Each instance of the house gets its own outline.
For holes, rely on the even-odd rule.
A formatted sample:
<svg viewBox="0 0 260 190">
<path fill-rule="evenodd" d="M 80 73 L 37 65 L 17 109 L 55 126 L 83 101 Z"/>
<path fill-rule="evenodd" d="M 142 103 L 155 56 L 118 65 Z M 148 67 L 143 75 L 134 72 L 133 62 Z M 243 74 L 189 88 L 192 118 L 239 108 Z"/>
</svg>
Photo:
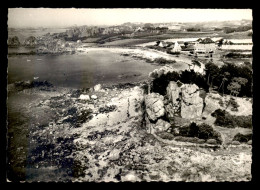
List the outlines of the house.
<svg viewBox="0 0 260 190">
<path fill-rule="evenodd" d="M 210 54 L 212 57 L 212 55 L 215 51 L 216 49 L 216 45 L 214 41 L 209 38 L 206 38 L 202 40 L 198 40 L 201 42 L 195 42 L 194 47 L 194 53 L 195 55 L 202 54 Z"/>
<path fill-rule="evenodd" d="M 135 32 L 139 32 L 144 31 L 141 27 L 139 27 L 135 29 Z"/>
<path fill-rule="evenodd" d="M 164 48 L 168 46 L 167 45 L 164 41 L 160 41 L 158 45 L 159 46 Z"/>
<path fill-rule="evenodd" d="M 180 45 L 179 46 L 178 42 L 175 42 L 174 44 L 169 47 L 170 49 L 171 47 L 170 52 L 173 53 L 180 53 L 180 52 L 182 49 Z"/>
<path fill-rule="evenodd" d="M 200 38 L 196 40 L 198 41 L 196 42 L 200 42 L 199 43 L 203 40 Z"/>
</svg>

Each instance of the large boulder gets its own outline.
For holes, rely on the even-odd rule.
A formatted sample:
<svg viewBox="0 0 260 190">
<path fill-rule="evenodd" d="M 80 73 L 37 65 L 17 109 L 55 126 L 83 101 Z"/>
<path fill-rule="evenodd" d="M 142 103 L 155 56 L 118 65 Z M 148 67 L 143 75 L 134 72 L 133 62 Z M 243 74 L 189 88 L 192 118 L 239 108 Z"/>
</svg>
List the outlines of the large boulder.
<svg viewBox="0 0 260 190">
<path fill-rule="evenodd" d="M 178 82 L 172 81 L 170 81 L 168 86 L 166 90 L 167 94 L 166 95 L 169 100 L 170 104 L 166 106 L 167 116 L 172 117 L 175 115 L 179 115 L 183 118 L 188 119 L 193 119 L 201 116 L 203 108 L 203 97 L 200 92 L 200 90 L 198 86 L 194 84 L 183 84 L 177 81 Z"/>
<path fill-rule="evenodd" d="M 181 87 L 181 117 L 189 119 L 193 119 L 201 116 L 203 109 L 203 100 L 200 96 L 200 91 L 198 86 L 194 84 L 186 84 Z"/>
<path fill-rule="evenodd" d="M 163 100 L 164 100 L 164 97 L 161 95 L 157 93 L 153 93 L 146 95 L 145 99 L 146 111 L 146 112 L 149 119 L 150 120 L 154 122 L 158 120 L 157 119 L 163 116 L 164 116 L 165 112 Z"/>
</svg>

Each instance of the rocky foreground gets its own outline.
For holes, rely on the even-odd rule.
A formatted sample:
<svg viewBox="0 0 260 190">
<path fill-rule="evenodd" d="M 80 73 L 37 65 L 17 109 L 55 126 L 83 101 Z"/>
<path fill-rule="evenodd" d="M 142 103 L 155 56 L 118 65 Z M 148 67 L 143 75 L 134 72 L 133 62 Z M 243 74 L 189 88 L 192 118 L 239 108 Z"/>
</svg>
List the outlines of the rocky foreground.
<svg viewBox="0 0 260 190">
<path fill-rule="evenodd" d="M 123 181 L 249 181 L 251 177 L 251 145 L 247 143 L 232 143 L 233 138 L 238 130 L 229 134 L 226 129 L 213 124 L 214 118 L 210 116 L 205 119 L 205 112 L 213 112 L 217 106 L 209 99 L 213 95 L 208 95 L 206 108 L 203 108 L 203 100 L 196 86 L 185 85 L 177 88 L 183 92 L 181 99 L 174 98 L 177 94 L 170 90 L 176 84 L 172 82 L 168 88 L 169 94 L 165 96 L 154 93 L 147 94 L 147 84 L 127 85 L 120 85 L 112 87 L 104 87 L 97 85 L 92 89 L 72 90 L 63 90 L 56 89 L 51 86 L 20 90 L 20 94 L 24 93 L 39 97 L 30 103 L 27 115 L 30 115 L 30 127 L 28 131 L 27 138 L 29 145 L 25 147 L 18 147 L 15 151 L 17 155 L 24 150 L 26 161 L 22 162 L 22 156 L 9 160 L 12 165 L 20 160 L 11 170 L 15 171 L 17 166 L 23 168 L 25 181 L 93 181 L 97 182 L 106 181 L 118 182 Z M 188 137 L 181 133 L 193 122 L 199 123 L 197 137 Z M 214 128 L 208 128 L 211 134 L 207 136 L 200 131 L 205 129 L 203 123 L 211 124 Z M 176 128 L 171 129 L 172 122 L 166 119 L 169 114 L 175 117 Z M 173 112 L 168 112 L 167 106 L 175 107 Z M 14 138 L 20 134 L 12 134 Z"/>
</svg>

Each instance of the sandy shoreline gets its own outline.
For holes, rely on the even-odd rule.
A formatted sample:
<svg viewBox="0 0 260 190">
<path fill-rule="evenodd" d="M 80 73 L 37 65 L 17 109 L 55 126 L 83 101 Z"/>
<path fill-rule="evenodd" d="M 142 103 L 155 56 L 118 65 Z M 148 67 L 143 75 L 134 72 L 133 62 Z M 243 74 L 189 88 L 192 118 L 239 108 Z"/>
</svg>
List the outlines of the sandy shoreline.
<svg viewBox="0 0 260 190">
<path fill-rule="evenodd" d="M 152 49 L 150 49 L 143 47 L 131 47 L 133 48 L 127 47 L 89 47 L 85 48 L 78 48 L 77 51 L 79 51 L 84 54 L 93 51 L 110 51 L 114 53 L 123 54 L 128 54 L 133 57 L 141 58 L 146 59 L 153 61 L 157 58 L 163 58 L 167 60 L 174 60 L 178 63 L 183 65 L 183 68 L 180 70 L 184 70 L 189 69 L 189 65 L 192 65 L 192 58 L 187 57 L 184 55 L 179 55 L 177 58 L 175 55 L 167 54 L 167 53 Z M 194 69 L 195 72 L 203 73 L 204 71 L 205 65 L 201 63 L 201 67 L 195 66 Z"/>
</svg>

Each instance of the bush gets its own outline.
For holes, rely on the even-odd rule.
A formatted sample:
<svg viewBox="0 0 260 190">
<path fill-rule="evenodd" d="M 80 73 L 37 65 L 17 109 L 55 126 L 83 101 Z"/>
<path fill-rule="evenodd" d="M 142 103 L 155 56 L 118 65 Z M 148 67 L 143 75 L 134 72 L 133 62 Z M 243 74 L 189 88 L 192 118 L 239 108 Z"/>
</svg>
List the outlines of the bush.
<svg viewBox="0 0 260 190">
<path fill-rule="evenodd" d="M 169 60 L 162 58 L 156 58 L 156 60 L 155 58 L 153 62 L 164 65 L 165 64 L 169 64 L 176 63 L 176 61 L 174 60 Z"/>
<path fill-rule="evenodd" d="M 252 134 L 244 134 L 246 135 L 239 133 L 238 133 L 234 136 L 233 141 L 244 142 L 245 143 L 249 141 L 250 140 L 252 140 Z"/>
<path fill-rule="evenodd" d="M 220 86 L 223 80 L 223 76 L 227 77 L 227 82 L 225 82 L 224 89 L 224 93 L 226 94 L 229 92 L 227 88 L 229 82 L 230 83 L 232 78 L 237 77 L 241 77 L 247 79 L 248 81 L 246 85 L 241 87 L 240 93 L 237 95 L 243 97 L 243 96 L 252 97 L 252 68 L 251 68 L 247 65 L 238 66 L 233 63 L 226 63 L 221 67 L 219 68 L 213 63 L 210 62 L 205 64 L 206 69 L 206 73 L 205 78 L 209 79 L 210 83 L 211 81 L 213 86 Z M 229 76 L 225 76 L 225 72 L 230 74 Z"/>
<path fill-rule="evenodd" d="M 178 80 L 183 83 L 196 84 L 199 88 L 203 88 L 207 93 L 209 90 L 209 86 L 208 86 L 204 76 L 200 74 L 193 71 L 194 70 L 188 71 L 187 70 L 180 72 L 181 73 L 175 72 L 167 73 L 166 75 L 162 75 L 158 78 L 154 79 L 152 83 L 152 92 L 160 93 L 162 95 L 166 95 L 166 89 L 170 81 L 178 81 Z"/>
<path fill-rule="evenodd" d="M 208 125 L 203 123 L 204 124 L 199 125 L 198 138 L 203 139 L 215 139 L 217 143 L 221 144 L 222 143 L 222 139 L 220 133 L 214 130 L 212 126 Z"/>
<path fill-rule="evenodd" d="M 217 109 L 210 115 L 216 118 L 215 123 L 216 125 L 229 128 L 241 127 L 244 128 L 252 128 L 252 117 L 251 115 L 247 116 L 234 116 L 225 111 L 226 110 Z"/>
<path fill-rule="evenodd" d="M 221 144 L 222 142 L 221 136 L 220 133 L 216 132 L 213 128 L 213 127 L 203 123 L 204 124 L 197 125 L 197 124 L 193 122 L 188 126 L 181 127 L 179 130 L 179 135 L 185 137 L 194 137 L 205 140 L 209 139 L 213 139 L 216 140 L 217 143 Z"/>
</svg>

